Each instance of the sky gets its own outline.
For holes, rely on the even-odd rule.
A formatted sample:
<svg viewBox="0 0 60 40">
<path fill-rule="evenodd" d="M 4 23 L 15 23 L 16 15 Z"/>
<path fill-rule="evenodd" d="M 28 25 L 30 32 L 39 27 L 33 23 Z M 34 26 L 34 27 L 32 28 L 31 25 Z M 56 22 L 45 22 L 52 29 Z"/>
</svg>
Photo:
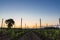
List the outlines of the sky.
<svg viewBox="0 0 60 40">
<path fill-rule="evenodd" d="M 60 0 L 0 0 L 0 23 L 1 25 L 1 21 L 2 17 L 4 20 L 5 22 L 5 20 L 10 18 L 14 19 L 17 26 L 19 26 L 21 24 L 20 21 L 21 17 L 23 20 L 23 27 L 25 23 L 27 26 L 31 26 L 29 27 L 35 26 L 36 22 L 39 27 L 39 20 L 41 17 L 42 23 L 42 25 L 45 26 L 46 24 L 50 25 L 54 25 L 58 24 L 58 18 L 60 18 Z"/>
</svg>

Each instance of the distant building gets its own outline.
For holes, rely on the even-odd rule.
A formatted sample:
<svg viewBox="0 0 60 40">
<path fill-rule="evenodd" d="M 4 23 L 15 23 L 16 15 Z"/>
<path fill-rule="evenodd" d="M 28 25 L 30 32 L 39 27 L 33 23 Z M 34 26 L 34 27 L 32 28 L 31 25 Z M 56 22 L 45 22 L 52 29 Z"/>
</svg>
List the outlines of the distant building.
<svg viewBox="0 0 60 40">
<path fill-rule="evenodd" d="M 60 17 L 59 19 L 59 25 L 60 23 Z"/>
</svg>

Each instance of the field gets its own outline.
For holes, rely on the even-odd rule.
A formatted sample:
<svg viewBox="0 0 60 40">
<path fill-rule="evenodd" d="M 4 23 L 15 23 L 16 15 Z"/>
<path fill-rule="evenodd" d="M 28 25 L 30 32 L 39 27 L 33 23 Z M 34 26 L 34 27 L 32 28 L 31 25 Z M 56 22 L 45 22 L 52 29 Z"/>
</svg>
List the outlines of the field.
<svg viewBox="0 0 60 40">
<path fill-rule="evenodd" d="M 37 34 L 41 39 L 42 37 L 42 40 L 60 40 L 60 29 L 42 29 L 40 30 L 34 30 L 33 32 Z"/>
<path fill-rule="evenodd" d="M 1 29 L 0 30 L 0 40 L 17 40 L 23 36 L 28 33 L 31 34 L 32 32 L 37 35 L 40 39 L 45 40 L 60 40 L 60 29 L 20 29 L 14 28 L 16 29 L 10 28 L 12 29 L 3 28 Z M 26 37 L 27 37 L 27 36 L 26 35 Z"/>
<path fill-rule="evenodd" d="M 10 29 L 2 28 L 4 29 L 0 29 L 0 40 L 3 39 L 3 40 L 7 39 L 14 40 L 15 38 L 15 40 L 22 36 L 27 32 L 29 31 L 25 29 L 21 30 L 22 29 Z"/>
</svg>

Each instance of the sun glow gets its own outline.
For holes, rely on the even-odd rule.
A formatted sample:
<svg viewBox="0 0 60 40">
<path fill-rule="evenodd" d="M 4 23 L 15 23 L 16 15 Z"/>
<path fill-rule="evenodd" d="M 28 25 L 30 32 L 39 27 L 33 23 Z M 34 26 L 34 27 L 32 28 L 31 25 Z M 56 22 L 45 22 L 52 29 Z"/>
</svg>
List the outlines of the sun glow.
<svg viewBox="0 0 60 40">
<path fill-rule="evenodd" d="M 39 25 L 40 27 L 39 19 L 38 21 L 36 20 L 24 20 L 23 18 L 22 23 L 22 28 L 40 28 Z M 57 21 L 53 21 L 55 20 L 49 21 L 51 20 L 46 21 L 42 20 L 41 26 L 46 26 L 55 25 L 59 22 Z M 13 27 L 11 28 L 21 28 L 21 18 L 20 20 L 18 19 L 14 19 L 15 23 Z M 7 28 L 7 26 L 5 22 L 6 19 L 4 19 L 3 23 L 3 27 Z M 1 26 L 1 19 L 0 21 L 0 28 Z"/>
</svg>

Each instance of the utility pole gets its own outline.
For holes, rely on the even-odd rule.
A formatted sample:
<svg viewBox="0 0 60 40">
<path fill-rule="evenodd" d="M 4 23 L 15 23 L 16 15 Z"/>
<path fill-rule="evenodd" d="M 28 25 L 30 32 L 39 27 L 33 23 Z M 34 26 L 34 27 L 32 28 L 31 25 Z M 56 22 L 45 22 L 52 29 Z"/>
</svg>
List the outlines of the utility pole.
<svg viewBox="0 0 60 40">
<path fill-rule="evenodd" d="M 22 17 L 21 19 L 21 30 L 22 28 Z"/>
<path fill-rule="evenodd" d="M 2 19 L 2 28 L 3 26 L 3 17 Z"/>
<path fill-rule="evenodd" d="M 48 24 L 46 24 L 46 27 L 48 27 Z"/>
<path fill-rule="evenodd" d="M 1 29 L 3 26 L 3 18 L 2 18 Z"/>
<path fill-rule="evenodd" d="M 36 30 L 37 28 L 37 22 L 36 24 Z"/>
<path fill-rule="evenodd" d="M 40 28 L 41 26 L 41 18 L 40 20 Z"/>
<path fill-rule="evenodd" d="M 59 26 L 60 24 L 60 17 L 59 19 Z"/>
<path fill-rule="evenodd" d="M 26 29 L 26 25 L 25 23 L 25 27 Z"/>
</svg>

